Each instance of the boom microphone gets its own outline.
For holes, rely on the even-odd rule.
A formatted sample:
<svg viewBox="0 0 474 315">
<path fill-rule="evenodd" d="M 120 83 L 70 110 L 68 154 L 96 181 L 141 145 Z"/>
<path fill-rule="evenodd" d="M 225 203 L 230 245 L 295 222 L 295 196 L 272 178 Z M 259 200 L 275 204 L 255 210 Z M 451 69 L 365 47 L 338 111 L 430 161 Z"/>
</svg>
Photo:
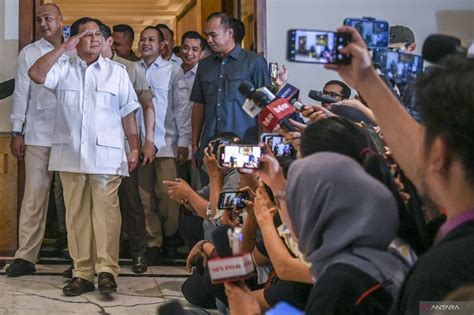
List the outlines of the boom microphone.
<svg viewBox="0 0 474 315">
<path fill-rule="evenodd" d="M 447 35 L 433 34 L 428 36 L 423 45 L 422 51 L 422 55 L 424 59 L 432 63 L 436 63 L 440 62 L 443 58 L 449 55 L 456 54 L 460 55 L 467 56 L 467 49 L 461 46 L 461 40 L 455 37 Z"/>
</svg>

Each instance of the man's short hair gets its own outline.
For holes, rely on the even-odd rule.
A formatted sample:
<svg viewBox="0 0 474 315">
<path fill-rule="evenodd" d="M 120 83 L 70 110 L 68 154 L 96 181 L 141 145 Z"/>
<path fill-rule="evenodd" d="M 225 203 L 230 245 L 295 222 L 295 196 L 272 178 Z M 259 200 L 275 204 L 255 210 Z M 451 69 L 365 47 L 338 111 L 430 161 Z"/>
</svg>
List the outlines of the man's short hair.
<svg viewBox="0 0 474 315">
<path fill-rule="evenodd" d="M 206 21 L 208 21 L 214 18 L 220 18 L 220 25 L 221 25 L 226 29 L 233 28 L 233 18 L 229 15 L 223 12 L 213 12 L 207 17 Z"/>
<path fill-rule="evenodd" d="M 91 22 L 95 23 L 100 28 L 103 23 L 100 20 L 89 17 L 81 17 L 73 22 L 71 26 L 71 36 L 74 36 L 78 34 L 80 26 L 85 24 Z"/>
<path fill-rule="evenodd" d="M 409 28 L 405 26 L 399 25 L 395 25 L 390 27 L 390 44 L 395 44 L 402 43 L 411 44 L 415 42 L 415 37 L 413 31 Z"/>
<path fill-rule="evenodd" d="M 165 24 L 160 23 L 154 26 L 156 27 L 156 28 L 160 30 L 165 29 L 169 31 L 171 35 L 172 38 L 174 38 L 174 33 L 172 29 L 168 26 Z"/>
<path fill-rule="evenodd" d="M 448 56 L 440 63 L 439 67 L 434 68 L 419 77 L 416 86 L 416 104 L 420 109 L 426 132 L 425 144 L 428 149 L 436 137 L 441 137 L 445 142 L 448 148 L 448 164 L 455 158 L 459 159 L 464 168 L 466 178 L 474 189 L 474 64 L 474 60 L 459 56 Z"/>
<path fill-rule="evenodd" d="M 245 36 L 246 31 L 244 23 L 240 20 L 235 18 L 233 18 L 233 22 L 232 26 L 234 34 L 234 38 L 236 42 L 236 43 L 240 44 Z"/>
<path fill-rule="evenodd" d="M 130 25 L 124 24 L 118 24 L 113 26 L 113 32 L 118 32 L 123 33 L 129 38 L 130 42 L 132 42 L 133 44 L 135 34 L 133 29 Z"/>
<path fill-rule="evenodd" d="M 101 32 L 103 36 L 106 40 L 112 36 L 112 33 L 110 27 L 105 24 L 102 23 L 99 27 Z"/>
<path fill-rule="evenodd" d="M 204 50 L 205 41 L 204 39 L 198 32 L 194 31 L 188 31 L 182 35 L 181 46 L 183 45 L 186 38 L 191 39 L 197 39 L 201 42 L 200 43 L 201 50 Z"/>
<path fill-rule="evenodd" d="M 162 31 L 158 28 L 155 26 L 149 26 L 145 27 L 142 31 L 142 32 L 146 31 L 144 30 L 153 29 L 157 31 L 158 33 L 158 37 L 160 42 L 164 40 L 164 36 Z"/>
<path fill-rule="evenodd" d="M 344 99 L 349 99 L 351 95 L 351 91 L 350 87 L 343 82 L 338 80 L 330 80 L 332 81 L 328 81 L 324 86 L 333 85 L 337 85 L 341 87 L 342 88 L 341 93 Z"/>
</svg>

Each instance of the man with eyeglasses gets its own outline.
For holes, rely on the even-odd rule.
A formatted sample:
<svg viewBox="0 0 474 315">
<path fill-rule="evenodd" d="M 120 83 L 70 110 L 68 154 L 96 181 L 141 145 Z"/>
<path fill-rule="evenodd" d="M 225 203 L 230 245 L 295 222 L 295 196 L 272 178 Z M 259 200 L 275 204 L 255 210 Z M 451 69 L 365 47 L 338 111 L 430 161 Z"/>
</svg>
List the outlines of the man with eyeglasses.
<svg viewBox="0 0 474 315">
<path fill-rule="evenodd" d="M 351 95 L 351 91 L 350 87 L 341 81 L 335 80 L 331 80 L 324 85 L 323 92 L 324 95 L 331 97 L 338 101 L 338 102 L 349 99 Z M 323 104 L 321 105 L 327 109 L 331 110 L 332 105 L 328 103 L 321 103 Z"/>
</svg>

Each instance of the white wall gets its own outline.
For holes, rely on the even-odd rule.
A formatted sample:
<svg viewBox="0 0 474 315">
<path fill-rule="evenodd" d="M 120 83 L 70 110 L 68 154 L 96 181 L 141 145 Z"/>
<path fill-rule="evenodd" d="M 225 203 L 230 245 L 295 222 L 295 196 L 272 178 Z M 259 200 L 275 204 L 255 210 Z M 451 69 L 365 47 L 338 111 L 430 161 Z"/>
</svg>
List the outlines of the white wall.
<svg viewBox="0 0 474 315">
<path fill-rule="evenodd" d="M 8 80 L 14 78 L 17 58 L 18 46 L 18 20 L 19 0 L 0 0 L 0 79 L 0 83 Z M 9 97 L 0 101 L 0 132 L 11 132 L 9 118 L 11 111 L 12 97 Z"/>
<path fill-rule="evenodd" d="M 474 0 L 267 0 L 267 61 L 287 65 L 289 69 L 289 82 L 301 89 L 303 100 L 308 101 L 307 95 L 310 89 L 322 89 L 324 83 L 338 77 L 335 73 L 325 70 L 322 66 L 318 65 L 299 63 L 290 63 L 286 60 L 287 30 L 295 28 L 300 28 L 326 30 L 334 30 L 341 25 L 345 17 L 356 17 L 369 16 L 387 20 L 392 26 L 397 24 L 408 26 L 413 30 L 418 46 L 417 53 L 420 53 L 423 41 L 429 34 L 439 32 L 463 37 L 463 41 L 474 40 Z M 458 15 L 461 23 L 453 23 L 446 21 L 445 16 L 453 21 L 452 15 Z"/>
</svg>

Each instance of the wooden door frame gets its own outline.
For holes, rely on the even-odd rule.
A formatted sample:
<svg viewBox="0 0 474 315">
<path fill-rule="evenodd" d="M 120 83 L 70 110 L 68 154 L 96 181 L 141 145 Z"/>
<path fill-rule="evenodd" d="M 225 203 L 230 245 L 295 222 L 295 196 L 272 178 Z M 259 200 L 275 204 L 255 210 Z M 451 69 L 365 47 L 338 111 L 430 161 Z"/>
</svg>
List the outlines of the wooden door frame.
<svg viewBox="0 0 474 315">
<path fill-rule="evenodd" d="M 255 20 L 255 37 L 256 35 L 255 41 L 257 48 L 257 54 L 261 54 L 265 57 L 267 57 L 267 0 L 255 0 L 255 11 L 256 15 Z"/>
</svg>

